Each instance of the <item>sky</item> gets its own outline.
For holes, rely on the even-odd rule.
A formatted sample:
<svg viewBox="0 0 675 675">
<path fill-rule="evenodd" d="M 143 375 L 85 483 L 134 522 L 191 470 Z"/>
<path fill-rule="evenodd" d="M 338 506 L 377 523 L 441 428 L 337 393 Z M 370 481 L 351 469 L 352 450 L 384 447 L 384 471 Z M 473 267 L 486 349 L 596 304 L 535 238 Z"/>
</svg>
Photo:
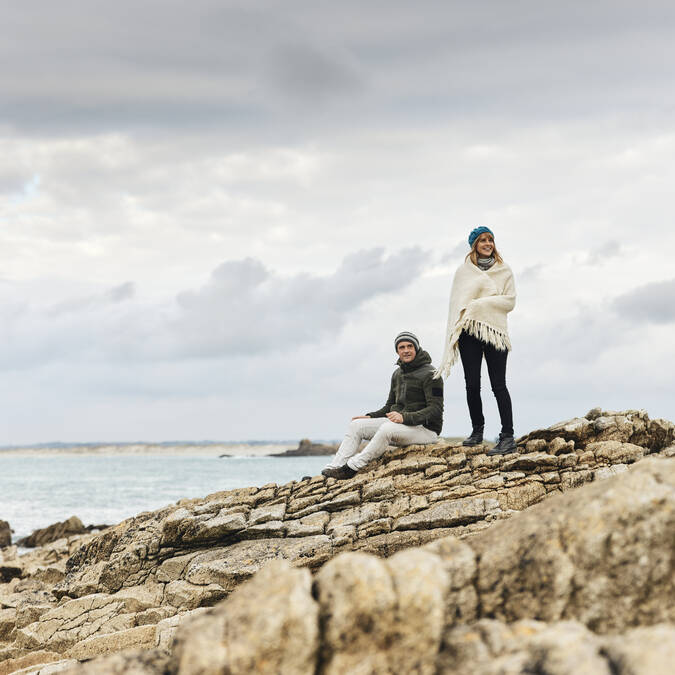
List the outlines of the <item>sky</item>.
<svg viewBox="0 0 675 675">
<path fill-rule="evenodd" d="M 672 195 L 675 178 L 675 5 L 669 1 L 575 0 L 560 4 L 529 0 L 321 2 L 129 0 L 26 0 L 2 3 L 0 58 L 0 446 L 47 442 L 340 438 L 350 417 L 382 406 L 396 360 L 392 340 L 401 329 L 415 332 L 436 363 L 442 355 L 451 278 L 468 251 L 467 235 L 478 224 L 493 229 L 498 250 L 514 272 L 518 297 L 508 325 L 513 346 L 507 372 L 517 435 L 585 413 L 594 406 L 612 410 L 645 408 L 651 416 L 674 420 L 675 238 Z M 460 366 L 446 380 L 444 436 L 464 435 L 471 431 Z M 483 393 L 487 435 L 499 433 L 498 411 L 484 370 Z"/>
</svg>

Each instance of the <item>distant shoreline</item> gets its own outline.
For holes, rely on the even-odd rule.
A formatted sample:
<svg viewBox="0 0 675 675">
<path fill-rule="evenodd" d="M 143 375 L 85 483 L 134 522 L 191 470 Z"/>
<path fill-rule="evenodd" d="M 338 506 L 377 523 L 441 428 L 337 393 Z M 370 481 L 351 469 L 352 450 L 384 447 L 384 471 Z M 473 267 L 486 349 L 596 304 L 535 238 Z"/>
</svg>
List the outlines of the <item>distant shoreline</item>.
<svg viewBox="0 0 675 675">
<path fill-rule="evenodd" d="M 0 447 L 0 460 L 4 457 L 43 457 L 66 456 L 135 456 L 146 455 L 150 456 L 217 457 L 225 458 L 232 457 L 265 457 L 270 456 L 285 457 L 332 454 L 326 450 L 331 445 L 338 446 L 335 441 L 311 443 L 312 445 L 326 447 L 325 452 L 309 453 L 296 452 L 300 449 L 297 441 L 257 442 L 207 442 L 191 442 L 130 443 L 96 443 L 42 445 L 15 447 Z M 463 437 L 443 437 L 443 440 L 459 443 Z"/>
<path fill-rule="evenodd" d="M 282 454 L 286 451 L 297 447 L 297 443 L 289 442 L 271 443 L 197 443 L 193 444 L 183 443 L 172 444 L 162 443 L 87 444 L 30 447 L 0 448 L 0 457 L 19 456 L 37 457 L 72 456 L 153 455 L 170 456 L 209 456 L 218 457 L 224 455 L 234 457 L 256 457 Z"/>
</svg>

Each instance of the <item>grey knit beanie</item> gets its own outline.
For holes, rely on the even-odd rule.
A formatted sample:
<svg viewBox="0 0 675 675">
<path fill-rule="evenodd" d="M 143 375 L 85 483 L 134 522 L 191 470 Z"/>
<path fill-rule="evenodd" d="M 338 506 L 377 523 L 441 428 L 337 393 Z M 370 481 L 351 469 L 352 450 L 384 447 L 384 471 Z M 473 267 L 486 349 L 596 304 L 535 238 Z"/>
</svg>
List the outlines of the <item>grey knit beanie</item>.
<svg viewBox="0 0 675 675">
<path fill-rule="evenodd" d="M 396 336 L 395 341 L 395 350 L 397 350 L 398 344 L 403 341 L 409 341 L 414 345 L 416 352 L 419 352 L 420 348 L 419 340 L 416 335 L 411 332 L 407 331 L 403 331 Z"/>
</svg>

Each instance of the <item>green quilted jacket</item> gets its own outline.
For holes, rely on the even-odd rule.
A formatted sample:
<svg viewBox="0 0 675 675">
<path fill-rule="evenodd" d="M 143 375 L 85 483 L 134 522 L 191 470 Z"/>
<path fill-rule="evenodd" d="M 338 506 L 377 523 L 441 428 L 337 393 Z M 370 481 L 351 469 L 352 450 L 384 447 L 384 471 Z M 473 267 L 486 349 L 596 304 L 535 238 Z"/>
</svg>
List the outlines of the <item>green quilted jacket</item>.
<svg viewBox="0 0 675 675">
<path fill-rule="evenodd" d="M 431 357 L 426 351 L 420 350 L 412 362 L 405 364 L 399 359 L 397 368 L 392 375 L 388 399 L 383 407 L 366 415 L 374 418 L 383 417 L 389 412 L 394 411 L 402 414 L 404 424 L 414 426 L 420 424 L 437 433 L 441 432 L 443 421 L 443 382 L 442 378 L 433 379 L 435 369 L 431 364 Z"/>
</svg>

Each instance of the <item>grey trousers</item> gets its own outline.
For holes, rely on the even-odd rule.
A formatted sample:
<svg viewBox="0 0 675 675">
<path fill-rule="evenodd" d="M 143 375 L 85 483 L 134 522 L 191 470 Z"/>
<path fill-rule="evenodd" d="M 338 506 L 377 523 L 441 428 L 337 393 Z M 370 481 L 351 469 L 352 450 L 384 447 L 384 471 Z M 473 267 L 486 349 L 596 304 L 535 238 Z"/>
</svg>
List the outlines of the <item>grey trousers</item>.
<svg viewBox="0 0 675 675">
<path fill-rule="evenodd" d="M 389 445 L 403 446 L 413 444 L 427 444 L 437 442 L 438 434 L 421 425 L 411 426 L 400 423 L 396 423 L 384 418 L 364 418 L 352 420 L 341 444 L 336 454 L 327 466 L 335 469 L 346 464 L 354 470 L 358 471 L 374 460 L 383 455 Z M 358 453 L 358 448 L 363 440 L 371 440 L 362 451 Z"/>
</svg>

